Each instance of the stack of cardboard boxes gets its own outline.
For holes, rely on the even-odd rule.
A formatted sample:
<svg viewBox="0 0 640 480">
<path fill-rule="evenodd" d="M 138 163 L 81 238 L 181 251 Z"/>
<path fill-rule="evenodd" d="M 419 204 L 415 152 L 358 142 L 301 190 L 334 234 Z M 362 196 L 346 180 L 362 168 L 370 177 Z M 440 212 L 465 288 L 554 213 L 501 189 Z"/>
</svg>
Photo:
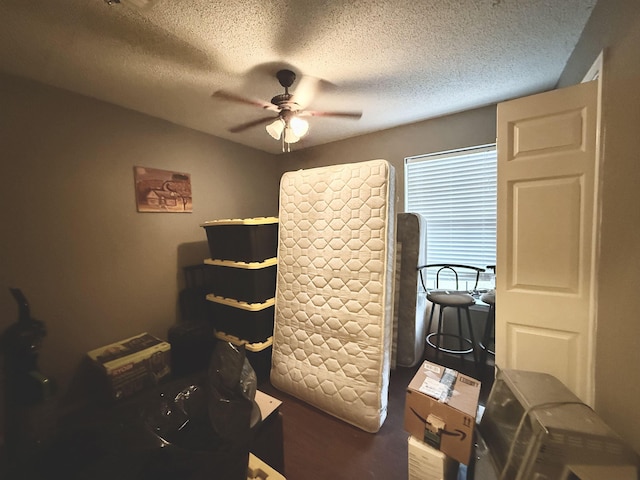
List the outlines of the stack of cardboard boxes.
<svg viewBox="0 0 640 480">
<path fill-rule="evenodd" d="M 480 382 L 457 371 L 426 361 L 421 366 L 408 386 L 405 407 L 404 428 L 410 435 L 408 444 L 409 480 L 450 480 L 456 478 L 459 464 L 468 465 L 473 455 L 474 433 L 480 390 Z"/>
</svg>

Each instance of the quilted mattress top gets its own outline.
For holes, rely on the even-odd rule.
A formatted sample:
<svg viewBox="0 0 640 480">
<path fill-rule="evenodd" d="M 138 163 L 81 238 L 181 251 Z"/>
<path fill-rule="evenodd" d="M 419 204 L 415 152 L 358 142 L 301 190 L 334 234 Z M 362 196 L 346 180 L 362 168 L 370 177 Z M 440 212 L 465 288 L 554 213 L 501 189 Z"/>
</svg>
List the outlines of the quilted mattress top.
<svg viewBox="0 0 640 480">
<path fill-rule="evenodd" d="M 278 262 L 273 353 L 271 379 L 275 386 L 333 415 L 368 431 L 378 431 L 386 416 L 389 371 L 393 299 L 394 213 L 395 181 L 393 167 L 383 159 L 365 162 L 289 172 L 282 177 L 280 195 Z"/>
</svg>

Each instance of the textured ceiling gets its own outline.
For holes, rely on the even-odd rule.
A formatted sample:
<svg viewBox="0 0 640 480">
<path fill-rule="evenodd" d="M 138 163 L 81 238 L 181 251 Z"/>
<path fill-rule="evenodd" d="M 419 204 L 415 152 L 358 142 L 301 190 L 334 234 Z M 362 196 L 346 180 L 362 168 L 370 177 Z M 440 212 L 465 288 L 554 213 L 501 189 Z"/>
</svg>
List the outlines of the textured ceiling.
<svg viewBox="0 0 640 480">
<path fill-rule="evenodd" d="M 119 5 L 108 5 L 102 0 L 0 0 L 0 70 L 29 78 L 112 103 L 269 152 L 278 153 L 282 147 L 260 125 L 237 134 L 228 132 L 229 128 L 270 114 L 258 108 L 210 97 L 220 88 L 265 102 L 283 91 L 275 77 L 276 70 L 287 66 L 300 75 L 323 79 L 331 83 L 318 91 L 308 108 L 315 110 L 362 110 L 361 120 L 312 116 L 309 134 L 293 146 L 294 150 L 489 104 L 553 88 L 597 0 L 228 0 L 224 1 L 176 0 L 125 0 Z"/>
</svg>

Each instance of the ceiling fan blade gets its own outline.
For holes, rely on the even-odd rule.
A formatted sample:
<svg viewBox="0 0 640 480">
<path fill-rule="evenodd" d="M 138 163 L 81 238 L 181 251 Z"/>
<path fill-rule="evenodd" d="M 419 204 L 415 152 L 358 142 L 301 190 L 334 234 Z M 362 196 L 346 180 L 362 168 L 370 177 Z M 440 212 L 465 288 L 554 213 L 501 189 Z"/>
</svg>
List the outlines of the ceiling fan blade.
<svg viewBox="0 0 640 480">
<path fill-rule="evenodd" d="M 322 80 L 312 76 L 305 75 L 299 80 L 292 97 L 291 100 L 299 105 L 301 109 L 303 109 L 310 105 L 320 88 Z"/>
<path fill-rule="evenodd" d="M 225 100 L 259 107 L 265 109 L 276 111 L 279 109 L 274 105 L 270 103 L 258 100 L 245 97 L 223 90 L 218 90 L 212 94 L 212 98 L 219 98 Z"/>
<path fill-rule="evenodd" d="M 362 112 L 334 112 L 312 111 L 304 111 L 297 114 L 300 116 L 334 117 L 338 117 L 354 119 L 356 120 L 362 118 Z"/>
<path fill-rule="evenodd" d="M 255 120 L 230 128 L 229 132 L 233 133 L 237 133 L 258 125 L 269 122 L 269 121 L 273 121 L 277 119 L 277 117 L 269 116 L 270 117 L 265 117 Z"/>
</svg>

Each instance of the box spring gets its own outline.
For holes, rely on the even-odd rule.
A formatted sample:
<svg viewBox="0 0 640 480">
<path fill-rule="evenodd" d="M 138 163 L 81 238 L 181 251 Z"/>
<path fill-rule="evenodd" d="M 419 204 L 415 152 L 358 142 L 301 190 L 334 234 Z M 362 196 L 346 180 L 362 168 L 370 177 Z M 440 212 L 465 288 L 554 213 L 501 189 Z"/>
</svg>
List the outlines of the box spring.
<svg viewBox="0 0 640 480">
<path fill-rule="evenodd" d="M 417 266 L 426 264 L 427 236 L 427 226 L 426 221 L 422 215 L 414 213 L 399 213 L 397 217 L 397 231 L 396 284 L 395 288 L 396 304 L 394 311 L 394 316 L 397 320 L 397 365 L 405 367 L 414 367 L 423 360 L 425 347 L 426 329 L 425 315 L 427 302 L 425 293 L 421 287 Z"/>
</svg>

